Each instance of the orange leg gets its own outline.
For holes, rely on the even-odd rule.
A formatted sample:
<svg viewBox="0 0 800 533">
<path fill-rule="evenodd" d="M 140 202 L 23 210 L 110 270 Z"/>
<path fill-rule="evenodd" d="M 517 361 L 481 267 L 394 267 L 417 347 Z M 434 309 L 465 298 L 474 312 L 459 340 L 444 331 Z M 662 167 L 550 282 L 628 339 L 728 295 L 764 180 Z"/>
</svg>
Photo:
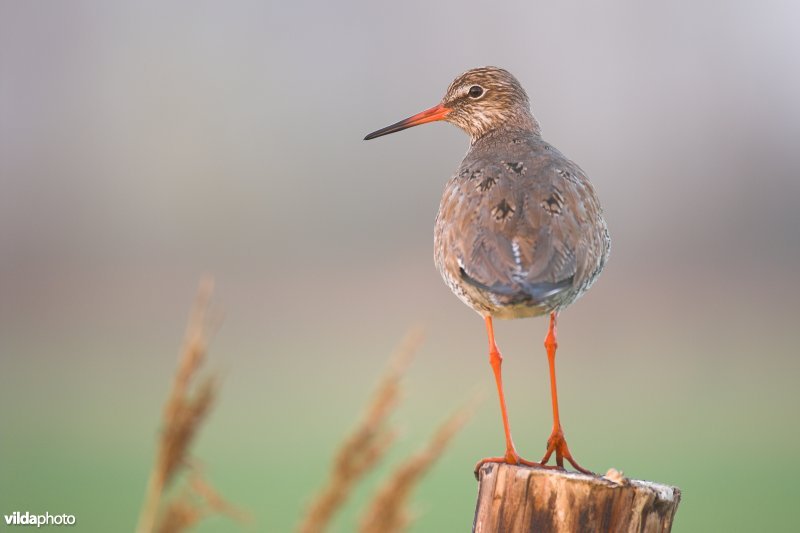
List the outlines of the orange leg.
<svg viewBox="0 0 800 533">
<path fill-rule="evenodd" d="M 547 442 L 547 450 L 541 461 L 542 465 L 546 464 L 554 451 L 556 455 L 556 463 L 559 468 L 563 468 L 563 460 L 566 458 L 573 467 L 580 472 L 586 474 L 595 475 L 591 472 L 581 467 L 572 457 L 565 440 L 562 427 L 560 422 L 558 404 L 555 368 L 555 358 L 557 346 L 556 331 L 556 312 L 551 312 L 550 317 L 549 329 L 544 344 L 547 351 L 549 366 L 551 390 L 551 397 L 554 423 L 552 432 Z"/>
<path fill-rule="evenodd" d="M 502 357 L 496 345 L 494 337 L 492 319 L 489 315 L 485 319 L 489 342 L 490 356 L 490 363 L 492 367 L 497 387 L 506 443 L 506 451 L 504 457 L 491 457 L 483 459 L 477 463 L 475 470 L 476 476 L 481 466 L 486 463 L 505 463 L 518 465 L 520 464 L 530 466 L 542 466 L 538 463 L 521 459 L 516 451 L 512 438 L 507 413 L 501 374 Z"/>
</svg>

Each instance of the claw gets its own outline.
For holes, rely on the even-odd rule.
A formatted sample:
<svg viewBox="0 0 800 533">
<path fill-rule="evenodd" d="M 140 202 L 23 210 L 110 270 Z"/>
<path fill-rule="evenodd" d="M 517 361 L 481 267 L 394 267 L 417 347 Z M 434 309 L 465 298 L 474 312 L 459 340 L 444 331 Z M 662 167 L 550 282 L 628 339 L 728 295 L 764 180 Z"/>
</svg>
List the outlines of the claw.
<svg viewBox="0 0 800 533">
<path fill-rule="evenodd" d="M 537 462 L 525 460 L 518 455 L 515 450 L 507 450 L 506 455 L 502 457 L 493 457 L 485 458 L 477 462 L 474 469 L 474 474 L 477 481 L 479 478 L 479 472 L 482 466 L 488 463 L 492 463 L 518 465 L 540 468 L 553 468 L 551 467 L 547 467 Z"/>
<path fill-rule="evenodd" d="M 553 431 L 547 442 L 547 450 L 541 461 L 543 467 L 547 463 L 554 451 L 556 456 L 556 468 L 564 470 L 564 458 L 568 461 L 575 470 L 584 474 L 596 476 L 596 474 L 582 467 L 575 461 L 570 452 L 566 441 L 563 434 L 563 430 L 559 427 L 553 429 Z"/>
</svg>

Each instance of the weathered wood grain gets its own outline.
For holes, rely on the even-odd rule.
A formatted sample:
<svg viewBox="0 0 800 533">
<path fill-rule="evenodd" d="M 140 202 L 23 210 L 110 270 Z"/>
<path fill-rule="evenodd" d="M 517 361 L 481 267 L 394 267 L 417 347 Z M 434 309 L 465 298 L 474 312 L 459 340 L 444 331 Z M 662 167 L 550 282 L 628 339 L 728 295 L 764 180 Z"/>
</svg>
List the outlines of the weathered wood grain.
<svg viewBox="0 0 800 533">
<path fill-rule="evenodd" d="M 612 532 L 663 533 L 670 532 L 681 494 L 679 488 L 644 481 L 630 480 L 619 477 L 617 481 L 576 473 L 500 464 L 486 464 L 479 471 L 480 487 L 473 526 L 474 533 L 493 533 L 544 532 L 548 533 L 583 532 Z"/>
</svg>

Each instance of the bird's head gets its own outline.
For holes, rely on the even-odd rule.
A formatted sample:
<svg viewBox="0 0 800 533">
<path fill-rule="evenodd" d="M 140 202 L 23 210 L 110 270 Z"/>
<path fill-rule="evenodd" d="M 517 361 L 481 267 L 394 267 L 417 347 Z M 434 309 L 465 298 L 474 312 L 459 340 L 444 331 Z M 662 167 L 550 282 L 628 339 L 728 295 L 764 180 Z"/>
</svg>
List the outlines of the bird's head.
<svg viewBox="0 0 800 533">
<path fill-rule="evenodd" d="M 429 122 L 442 120 L 452 123 L 468 133 L 473 143 L 488 132 L 503 127 L 511 127 L 539 132 L 539 125 L 530 113 L 528 96 L 515 77 L 506 70 L 495 67 L 483 67 L 470 70 L 460 75 L 452 82 L 440 104 L 431 108 L 366 136 L 367 140 Z"/>
</svg>

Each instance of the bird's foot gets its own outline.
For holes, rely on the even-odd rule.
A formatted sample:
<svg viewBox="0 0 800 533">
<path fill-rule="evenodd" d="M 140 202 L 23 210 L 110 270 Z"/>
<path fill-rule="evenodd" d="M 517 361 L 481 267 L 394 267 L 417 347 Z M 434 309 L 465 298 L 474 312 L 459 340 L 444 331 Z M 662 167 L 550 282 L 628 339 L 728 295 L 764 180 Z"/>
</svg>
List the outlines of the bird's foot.
<svg viewBox="0 0 800 533">
<path fill-rule="evenodd" d="M 570 452 L 561 427 L 554 428 L 547 442 L 547 450 L 540 463 L 544 467 L 554 452 L 556 456 L 556 467 L 549 467 L 564 470 L 563 464 L 565 459 L 570 463 L 575 470 L 584 474 L 591 475 L 597 475 L 592 472 L 582 467 L 575 461 Z"/>
<path fill-rule="evenodd" d="M 479 461 L 474 468 L 474 472 L 476 479 L 479 479 L 479 472 L 482 466 L 488 463 L 495 463 L 517 465 L 522 465 L 532 467 L 555 468 L 553 467 L 547 467 L 537 462 L 525 460 L 518 455 L 516 451 L 512 448 L 507 450 L 505 455 L 501 457 L 493 457 L 485 458 Z"/>
</svg>

